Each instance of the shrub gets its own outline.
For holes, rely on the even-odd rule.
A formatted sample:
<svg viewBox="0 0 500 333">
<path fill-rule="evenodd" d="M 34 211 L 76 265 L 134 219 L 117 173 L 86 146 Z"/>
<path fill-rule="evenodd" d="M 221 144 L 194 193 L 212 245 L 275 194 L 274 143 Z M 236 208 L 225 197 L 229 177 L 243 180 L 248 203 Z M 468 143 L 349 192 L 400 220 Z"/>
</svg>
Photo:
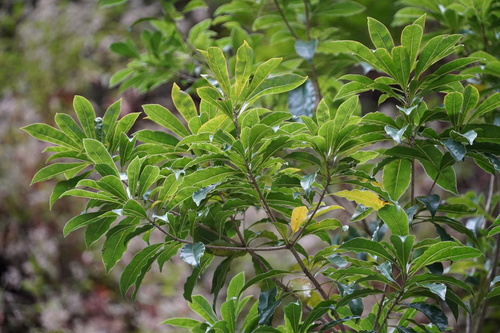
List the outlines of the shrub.
<svg viewBox="0 0 500 333">
<path fill-rule="evenodd" d="M 208 21 L 199 22 L 184 39 L 174 20 L 152 22 L 157 31 L 142 34 L 148 51 L 140 55 L 131 43 L 114 44 L 113 50 L 138 58 L 112 78 L 112 84 L 122 83 L 122 89 L 134 85 L 145 91 L 175 77 L 190 58 L 174 56 L 177 49 L 196 60 L 186 68 L 190 73 L 205 72 L 193 87 L 199 99 L 195 99 L 174 84 L 171 94 L 177 113 L 159 105 L 143 105 L 145 117 L 159 126 L 128 133 L 141 113 L 128 114 L 119 120 L 120 100 L 109 107 L 102 118 L 97 117 L 91 103 L 79 95 L 73 100 L 77 121 L 64 113 L 55 116 L 56 128 L 40 123 L 22 128 L 37 139 L 55 144 L 47 149 L 53 162 L 33 177 L 33 184 L 62 175 L 66 178 L 55 185 L 49 204 L 69 195 L 86 199 L 85 211 L 65 224 L 64 235 L 85 227 L 85 242 L 89 247 L 103 237 L 103 263 L 109 272 L 124 254 L 131 239 L 142 237 L 146 243 L 121 273 L 120 292 L 135 299 L 144 276 L 155 263 L 160 267 L 176 254 L 194 268 L 184 287 L 184 298 L 202 319 L 172 318 L 164 323 L 198 332 L 388 332 L 436 332 L 449 330 L 448 315 L 470 317 L 470 332 L 480 332 L 489 300 L 498 298 L 498 237 L 500 220 L 493 215 L 499 199 L 493 192 L 500 165 L 499 93 L 478 89 L 478 61 L 497 61 L 491 57 L 459 56 L 461 34 L 425 34 L 426 14 L 417 17 L 402 30 L 398 44 L 387 27 L 376 19 L 368 18 L 368 31 L 374 50 L 355 40 L 334 40 L 328 29 L 320 32 L 320 23 L 330 15 L 359 13 L 364 7 L 351 1 L 330 4 L 293 1 L 287 6 L 276 0 L 272 5 L 278 16 L 270 14 L 256 17 L 253 28 L 284 34 L 297 53 L 287 59 L 273 58 L 265 60 L 255 51 L 258 37 L 249 34 L 236 22 L 251 18 L 258 3 L 236 0 L 217 9 L 215 21 L 232 27 L 230 39 L 216 39 Z M 475 192 L 463 193 L 455 168 L 467 162 L 492 175 L 486 198 Z M 358 94 L 377 90 L 379 104 L 390 102 L 397 106 L 395 114 L 369 110 L 362 114 Z M 212 281 L 213 302 L 192 292 L 199 277 L 213 262 L 217 262 Z M 334 81 L 324 61 L 335 59 L 343 62 L 336 75 L 358 62 L 378 76 L 349 73 Z M 225 286 L 235 260 L 243 256 L 253 262 L 254 272 L 250 279 L 240 272 Z M 296 265 L 283 270 L 275 268 L 265 254 L 279 252 L 294 258 Z M 153 58 L 164 64 L 182 64 L 163 76 L 157 76 L 158 64 L 142 61 Z M 249 225 L 244 214 L 255 209 L 263 211 L 266 217 Z M 255 284 L 260 287 L 259 301 L 242 293 Z M 316 250 L 308 251 L 301 245 L 303 238 L 314 236 Z M 273 325 L 273 314 L 284 303 L 281 326 Z M 177 18 L 177 9 L 163 1 L 168 18 Z M 218 308 L 216 302 L 222 289 L 227 296 Z M 336 211 L 346 210 L 350 218 L 334 215 Z M 292 21 L 303 14 L 304 26 Z M 151 241 L 152 234 L 161 235 L 163 241 Z M 485 13 L 493 4 L 483 0 Z M 287 92 L 288 111 L 282 97 Z M 192 1 L 188 12 L 200 2 Z M 494 79 L 482 83 L 494 85 Z M 280 44 L 271 38 L 270 45 Z"/>
</svg>

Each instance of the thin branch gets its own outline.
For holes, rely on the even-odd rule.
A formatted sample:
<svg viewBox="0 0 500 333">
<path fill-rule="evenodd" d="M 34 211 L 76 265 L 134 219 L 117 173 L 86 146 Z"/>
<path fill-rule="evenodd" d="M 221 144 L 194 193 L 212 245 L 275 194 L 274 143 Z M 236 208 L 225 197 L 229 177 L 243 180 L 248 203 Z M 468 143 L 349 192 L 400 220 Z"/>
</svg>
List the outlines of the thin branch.
<svg viewBox="0 0 500 333">
<path fill-rule="evenodd" d="M 319 86 L 318 76 L 317 74 L 316 67 L 313 61 L 311 59 L 310 63 L 311 67 L 311 77 L 314 87 L 315 91 L 315 95 L 316 101 L 315 103 L 315 107 L 316 109 L 319 104 L 319 103 L 323 97 Z"/>
<path fill-rule="evenodd" d="M 295 238 L 290 244 L 293 247 L 298 241 L 300 239 L 306 228 L 311 222 L 313 219 L 315 214 L 316 214 L 320 207 L 322 202 L 326 195 L 330 184 L 331 178 L 330 171 L 331 170 L 327 169 L 327 178 L 325 186 L 321 194 L 317 204 L 315 208 L 306 222 Z"/>
<path fill-rule="evenodd" d="M 263 251 L 261 252 L 281 250 L 287 249 L 287 245 L 283 245 L 274 247 L 243 247 L 229 246 L 225 246 L 205 245 L 205 248 L 216 250 L 221 250 L 238 251 L 242 252 L 243 251 L 247 252 L 251 251 L 256 252 Z M 177 237 L 171 234 L 161 227 L 156 223 L 154 221 L 148 220 L 154 226 L 160 231 L 167 236 L 178 242 L 186 244 L 195 244 L 194 242 Z"/>
<path fill-rule="evenodd" d="M 329 298 L 325 291 L 322 289 L 321 285 L 304 264 L 299 254 L 295 248 L 289 242 L 288 248 L 291 252 L 304 273 L 309 279 L 311 281 L 322 297 L 325 300 Z"/>
<path fill-rule="evenodd" d="M 387 283 L 384 287 L 384 293 L 380 301 L 379 307 L 374 321 L 374 330 L 376 330 L 379 328 L 378 325 L 382 311 L 383 304 L 385 300 L 386 294 L 385 294 L 387 290 L 388 286 Z"/>
<path fill-rule="evenodd" d="M 213 234 L 220 236 L 223 239 L 240 247 L 244 244 L 239 243 L 235 240 L 220 233 L 205 225 L 200 223 L 196 223 L 196 226 L 206 230 L 212 233 Z"/>
<path fill-rule="evenodd" d="M 305 9 L 306 30 L 307 39 L 310 40 L 311 40 L 310 31 L 309 6 L 308 0 L 303 0 Z"/>
<path fill-rule="evenodd" d="M 262 192 L 259 187 L 255 177 L 247 162 L 246 169 L 247 167 L 248 176 L 253 186 L 257 192 L 262 205 L 268 216 L 271 220 L 271 221 L 276 223 L 277 221 L 272 211 L 268 205 Z"/>
<path fill-rule="evenodd" d="M 298 40 L 299 38 L 297 34 L 294 31 L 288 21 L 277 0 L 274 0 L 274 2 L 283 20 L 293 37 Z"/>
</svg>

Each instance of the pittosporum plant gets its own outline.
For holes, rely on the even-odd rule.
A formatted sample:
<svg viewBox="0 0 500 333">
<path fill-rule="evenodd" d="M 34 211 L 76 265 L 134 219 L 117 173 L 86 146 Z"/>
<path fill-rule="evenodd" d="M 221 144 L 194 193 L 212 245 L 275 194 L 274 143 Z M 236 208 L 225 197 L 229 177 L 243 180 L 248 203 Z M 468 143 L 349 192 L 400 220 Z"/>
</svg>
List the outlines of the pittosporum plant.
<svg viewBox="0 0 500 333">
<path fill-rule="evenodd" d="M 283 108 L 268 108 L 273 95 L 286 93 L 303 86 L 308 78 L 285 71 L 278 57 L 256 63 L 254 51 L 245 40 L 233 52 L 233 58 L 217 47 L 196 50 L 208 67 L 196 92 L 199 103 L 175 84 L 171 95 L 178 115 L 159 105 L 143 105 L 144 115 L 162 129 L 144 129 L 128 134 L 140 113 L 129 114 L 119 119 L 120 101 L 110 106 L 102 118 L 97 117 L 91 103 L 79 95 L 73 100 L 77 120 L 67 114 L 56 114 L 56 127 L 38 123 L 22 128 L 37 139 L 55 144 L 44 151 L 52 153 L 48 161 L 58 160 L 37 172 L 33 184 L 63 175 L 66 179 L 57 183 L 50 198 L 50 205 L 68 195 L 87 199 L 84 212 L 65 223 L 64 235 L 85 227 L 85 242 L 89 247 L 103 237 L 102 254 L 106 271 L 110 271 L 124 254 L 131 239 L 141 236 L 145 243 L 122 272 L 119 289 L 125 298 L 132 287 L 134 300 L 145 275 L 154 264 L 160 267 L 176 254 L 194 268 L 185 283 L 183 296 L 201 319 L 169 318 L 164 323 L 198 332 L 440 332 L 450 330 L 449 317 L 459 318 L 474 310 L 469 301 L 482 302 L 499 297 L 498 247 L 491 242 L 500 232 L 500 220 L 492 215 L 499 197 L 489 196 L 487 206 L 469 194 L 461 195 L 454 166 L 469 159 L 498 180 L 500 143 L 500 129 L 495 113 L 500 105 L 499 93 L 482 96 L 474 85 L 464 83 L 474 75 L 460 73 L 480 60 L 474 57 L 442 61 L 459 50 L 461 36 L 446 34 L 425 38 L 425 15 L 404 28 L 397 44 L 386 27 L 374 18 L 367 21 L 374 50 L 356 41 L 322 41 L 309 50 L 310 56 L 348 53 L 351 63 L 359 60 L 380 74 L 377 78 L 348 73 L 337 95 L 324 94 L 311 115 L 295 116 Z M 391 99 L 396 104 L 397 113 L 362 112 L 357 94 L 370 90 L 381 92 L 380 103 Z M 219 262 L 212 277 L 212 302 L 192 292 L 198 279 L 213 262 Z M 489 269 L 481 290 L 465 279 L 469 271 L 484 263 L 487 257 Z M 287 269 L 276 269 L 267 259 L 268 252 L 291 257 L 297 263 Z M 233 275 L 231 263 L 243 256 L 253 263 L 253 270 Z M 484 225 L 481 232 L 473 232 L 462 223 L 467 217 L 478 217 Z M 244 213 L 256 209 L 265 213 L 265 217 L 249 225 Z M 300 244 L 315 235 L 316 250 L 308 251 Z M 349 200 L 357 206 L 347 219 L 331 212 L 350 210 Z M 261 289 L 257 297 L 243 295 L 254 284 Z M 425 177 L 430 178 L 424 194 L 416 185 Z M 276 309 L 283 304 L 283 320 L 273 318 Z M 437 93 L 444 96 L 442 104 L 430 104 Z M 222 304 L 215 303 L 222 289 L 227 296 Z M 429 231 L 419 232 L 421 224 Z M 314 89 L 322 89 L 318 80 Z M 497 254 L 489 257 L 490 248 Z"/>
</svg>

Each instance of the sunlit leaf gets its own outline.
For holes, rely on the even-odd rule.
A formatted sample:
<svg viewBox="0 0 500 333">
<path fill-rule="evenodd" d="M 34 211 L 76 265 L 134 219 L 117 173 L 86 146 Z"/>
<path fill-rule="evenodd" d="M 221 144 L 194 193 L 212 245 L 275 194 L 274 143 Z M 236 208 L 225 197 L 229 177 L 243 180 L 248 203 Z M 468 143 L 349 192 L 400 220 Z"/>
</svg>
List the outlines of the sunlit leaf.
<svg viewBox="0 0 500 333">
<path fill-rule="evenodd" d="M 356 190 L 345 190 L 339 191 L 334 193 L 334 195 L 345 198 L 348 200 L 354 201 L 358 204 L 362 204 L 367 207 L 374 208 L 372 209 L 378 210 L 388 204 L 388 202 L 381 200 L 378 195 L 370 191 Z"/>
</svg>

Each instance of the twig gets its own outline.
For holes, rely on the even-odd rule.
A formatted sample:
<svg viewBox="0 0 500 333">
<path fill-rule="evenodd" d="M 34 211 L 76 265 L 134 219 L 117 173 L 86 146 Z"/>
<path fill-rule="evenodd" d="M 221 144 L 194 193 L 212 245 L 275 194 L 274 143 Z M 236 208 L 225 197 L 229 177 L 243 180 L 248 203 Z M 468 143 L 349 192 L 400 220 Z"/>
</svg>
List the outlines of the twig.
<svg viewBox="0 0 500 333">
<path fill-rule="evenodd" d="M 331 180 L 330 170 L 328 168 L 327 171 L 327 178 L 325 186 L 321 194 L 317 204 L 315 208 L 306 222 L 295 238 L 289 245 L 294 246 L 298 241 L 304 232 L 306 227 L 310 224 L 318 210 L 321 205 L 321 204 L 327 193 Z"/>
<path fill-rule="evenodd" d="M 306 30 L 307 39 L 310 40 L 311 40 L 310 32 L 310 28 L 309 11 L 309 7 L 308 0 L 303 0 L 305 9 Z"/>
<path fill-rule="evenodd" d="M 242 247 L 232 246 L 222 246 L 210 245 L 206 244 L 205 248 L 216 250 L 243 251 L 247 252 L 250 251 L 256 252 L 260 251 L 264 252 L 269 251 L 283 250 L 288 248 L 286 245 L 277 246 L 273 247 L 248 247 L 240 246 Z M 195 244 L 195 242 L 179 238 L 171 234 L 161 227 L 156 223 L 154 221 L 148 220 L 154 226 L 160 231 L 167 236 L 178 242 L 186 244 Z"/>
<path fill-rule="evenodd" d="M 279 4 L 277 0 L 274 0 L 274 2 L 283 20 L 290 32 L 293 36 L 294 38 L 298 40 L 299 39 L 298 35 L 294 32 L 287 19 Z"/>
</svg>

